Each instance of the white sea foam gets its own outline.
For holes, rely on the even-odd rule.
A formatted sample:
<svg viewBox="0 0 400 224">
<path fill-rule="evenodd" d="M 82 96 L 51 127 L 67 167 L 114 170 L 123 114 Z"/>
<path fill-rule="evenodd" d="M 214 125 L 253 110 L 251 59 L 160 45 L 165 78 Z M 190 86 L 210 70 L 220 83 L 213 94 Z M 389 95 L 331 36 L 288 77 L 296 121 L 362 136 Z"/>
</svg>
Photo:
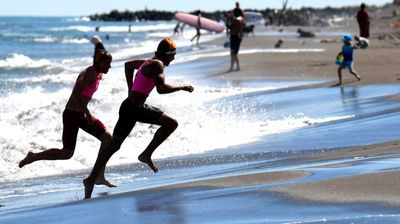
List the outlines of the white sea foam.
<svg viewBox="0 0 400 224">
<path fill-rule="evenodd" d="M 170 36 L 171 34 L 171 32 L 150 32 L 152 33 L 148 33 L 147 36 L 149 37 L 153 37 L 164 38 L 162 37 Z"/>
<path fill-rule="evenodd" d="M 6 80 L 13 83 L 19 83 L 29 85 L 27 84 L 34 83 L 43 83 L 41 84 L 48 83 L 58 83 L 62 84 L 69 83 L 73 83 L 76 79 L 76 74 L 62 73 L 56 75 L 52 74 L 43 75 L 20 78 L 8 78 L 4 80 Z"/>
<path fill-rule="evenodd" d="M 57 43 L 74 44 L 86 44 L 91 42 L 86 38 L 67 38 L 69 37 L 62 38 L 50 36 L 44 36 L 42 37 L 34 37 L 33 40 L 34 42 L 43 43 Z M 28 41 L 30 39 L 25 39 L 25 41 Z"/>
<path fill-rule="evenodd" d="M 94 31 L 95 27 L 89 26 L 80 25 L 76 26 L 61 27 L 53 28 L 49 28 L 50 31 L 71 31 L 75 30 L 83 32 L 87 32 Z"/>
<path fill-rule="evenodd" d="M 148 40 L 138 43 L 134 43 L 126 45 L 124 48 L 121 48 L 117 51 L 113 52 L 113 59 L 117 60 L 122 59 L 130 58 L 131 56 L 135 56 L 144 54 L 154 52 L 159 41 L 149 40 Z"/>
<path fill-rule="evenodd" d="M 69 18 L 65 20 L 68 22 L 78 22 L 80 21 L 85 22 L 89 22 L 91 21 L 89 17 L 85 16 L 82 16 L 80 17 Z"/>
<path fill-rule="evenodd" d="M 173 24 L 163 23 L 151 25 L 137 25 L 133 22 L 131 25 L 131 32 L 147 32 L 152 31 L 169 30 L 173 30 L 173 29 L 175 25 Z M 91 26 L 77 25 L 79 26 L 58 27 L 54 28 L 50 28 L 50 31 L 68 31 L 75 30 L 83 32 L 90 32 L 95 30 L 96 26 Z M 114 26 L 108 25 L 98 26 L 99 30 L 99 31 L 112 33 L 113 32 L 128 32 L 129 30 L 129 24 L 125 24 L 125 25 Z"/>
<path fill-rule="evenodd" d="M 64 60 L 60 62 L 52 61 L 44 58 L 40 59 L 33 59 L 27 56 L 22 54 L 18 54 L 14 53 L 12 56 L 0 61 L 0 71 L 8 71 L 17 74 L 23 74 L 20 76 L 12 77 L 4 77 L 2 81 L 6 81 L 14 83 L 23 83 L 28 84 L 31 82 L 37 82 L 42 80 L 46 80 L 48 81 L 60 79 L 60 76 L 65 76 L 65 73 L 78 72 L 81 66 L 82 62 L 87 62 L 86 64 L 90 63 L 90 57 L 78 59 L 81 62 L 77 65 L 76 60 Z M 26 77 L 25 74 L 32 74 L 33 71 L 34 74 L 38 73 L 41 75 Z"/>
<path fill-rule="evenodd" d="M 53 42 L 57 42 L 58 40 L 57 38 L 49 36 L 45 36 L 47 37 L 37 37 L 33 38 L 33 41 L 38 42 L 49 43 Z"/>
<path fill-rule="evenodd" d="M 18 54 L 14 53 L 12 56 L 0 61 L 0 68 L 10 70 L 16 68 L 35 68 L 51 66 L 52 62 L 46 59 L 34 60 L 27 56 L 22 54 Z"/>
<path fill-rule="evenodd" d="M 226 147 L 255 141 L 262 136 L 287 131 L 317 123 L 321 123 L 337 119 L 342 119 L 345 117 L 337 117 L 321 119 L 313 119 L 300 114 L 294 117 L 288 117 L 277 120 L 270 120 L 261 118 L 256 115 L 264 111 L 246 105 L 225 103 L 223 98 L 274 88 L 273 86 L 255 88 L 233 87 L 229 86 L 220 88 L 200 86 L 192 93 L 181 92 L 167 95 L 152 94 L 148 99 L 148 103 L 160 108 L 178 119 L 180 125 L 176 132 L 154 153 L 154 158 L 161 158 L 200 153 Z M 61 115 L 71 90 L 70 88 L 64 88 L 54 92 L 48 92 L 44 89 L 38 87 L 10 95 L 0 99 L 1 108 L 0 113 L 1 136 L 0 141 L 1 147 L 5 149 L 1 153 L 0 167 L 8 167 L 0 169 L 0 181 L 13 180 L 64 173 L 92 167 L 96 159 L 100 143 L 97 139 L 81 131 L 79 132 L 75 154 L 72 159 L 64 161 L 41 161 L 28 165 L 22 169 L 17 168 L 18 162 L 31 150 L 37 152 L 50 147 L 61 148 L 62 122 Z M 93 114 L 101 119 L 109 130 L 113 129 L 118 117 L 119 104 L 126 98 L 126 89 L 124 76 L 106 75 L 89 106 Z M 136 157 L 147 145 L 157 128 L 151 125 L 138 123 L 117 153 L 110 160 L 109 165 L 139 162 Z M 77 77 L 70 75 L 60 76 L 51 81 L 62 81 L 70 83 L 72 88 L 73 80 Z M 177 84 L 187 82 L 181 76 L 169 77 L 169 82 Z M 117 68 L 116 73 L 122 73 L 122 68 Z M 42 79 L 25 81 L 44 81 Z"/>
<path fill-rule="evenodd" d="M 62 39 L 61 41 L 62 43 L 71 44 L 87 44 L 91 42 L 88 39 L 84 38 L 65 38 L 67 39 Z"/>
</svg>

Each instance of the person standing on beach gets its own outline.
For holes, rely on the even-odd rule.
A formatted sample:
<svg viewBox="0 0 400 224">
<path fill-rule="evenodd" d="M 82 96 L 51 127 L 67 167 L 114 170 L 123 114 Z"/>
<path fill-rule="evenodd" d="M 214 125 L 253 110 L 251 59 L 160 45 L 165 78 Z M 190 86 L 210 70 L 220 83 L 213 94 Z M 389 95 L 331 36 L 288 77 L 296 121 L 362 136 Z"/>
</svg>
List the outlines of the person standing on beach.
<svg viewBox="0 0 400 224">
<path fill-rule="evenodd" d="M 244 18 L 244 12 L 240 7 L 240 3 L 238 2 L 237 1 L 235 5 L 236 7 L 232 10 L 234 11 L 232 11 L 235 16 L 238 17 L 240 16 Z"/>
<path fill-rule="evenodd" d="M 198 45 L 199 43 L 199 39 L 201 35 L 200 28 L 201 30 L 201 12 L 199 9 L 197 12 L 198 19 L 197 17 L 197 21 L 196 32 L 195 37 L 194 35 L 191 39 L 191 42 L 193 42 L 193 40 L 197 38 L 196 44 Z"/>
<path fill-rule="evenodd" d="M 344 44 L 342 48 L 342 51 L 338 54 L 343 56 L 343 60 L 339 64 L 338 71 L 338 75 L 339 81 L 338 85 L 342 85 L 342 72 L 341 74 L 342 69 L 349 69 L 349 72 L 353 75 L 354 75 L 360 82 L 361 78 L 356 72 L 353 68 L 353 50 L 357 47 L 352 44 L 352 39 L 351 35 L 344 35 L 342 39 Z"/>
<path fill-rule="evenodd" d="M 368 39 L 370 35 L 369 31 L 370 27 L 370 23 L 369 16 L 366 9 L 366 6 L 363 2 L 360 7 L 360 9 L 357 14 L 357 21 L 359 25 L 360 32 L 360 36 Z"/>
<path fill-rule="evenodd" d="M 228 12 L 227 17 L 227 27 L 229 31 L 230 37 L 230 47 L 231 51 L 230 53 L 231 57 L 231 61 L 230 68 L 228 71 L 229 72 L 233 71 L 233 68 L 236 63 L 236 71 L 240 71 L 240 68 L 238 54 L 243 35 L 243 17 L 239 15 L 240 14 L 235 15 L 231 12 Z"/>
<path fill-rule="evenodd" d="M 63 113 L 63 132 L 62 136 L 63 148 L 61 149 L 52 148 L 38 153 L 29 152 L 24 159 L 19 162 L 19 167 L 21 168 L 36 161 L 43 160 L 65 160 L 69 159 L 73 156 L 76 144 L 78 132 L 80 128 L 95 137 L 101 141 L 100 152 L 104 149 L 106 145 L 110 144 L 112 136 L 107 130 L 103 123 L 89 112 L 87 106 L 98 87 L 103 74 L 106 74 L 111 67 L 112 55 L 108 52 L 104 50 L 99 50 L 94 53 L 93 65 L 83 70 L 79 75 L 76 81 L 70 97 Z M 105 166 L 102 166 L 98 176 L 96 176 L 96 184 L 102 184 L 111 187 L 116 187 L 104 178 L 104 172 Z"/>
<path fill-rule="evenodd" d="M 159 94 L 166 94 L 178 91 L 184 91 L 191 92 L 195 89 L 190 85 L 172 85 L 165 83 L 165 79 L 164 68 L 170 64 L 175 58 L 176 50 L 176 44 L 171 38 L 165 38 L 160 41 L 156 51 L 155 56 L 144 61 L 130 61 L 125 63 L 125 73 L 127 80 L 129 95 L 122 103 L 119 112 L 119 118 L 115 126 L 113 134 L 112 143 L 104 150 L 99 154 L 90 176 L 83 181 L 85 188 L 85 198 L 91 198 L 96 176 L 106 164 L 113 154 L 120 149 L 121 145 L 132 130 L 137 122 L 152 124 L 161 126 L 155 133 L 153 138 L 144 151 L 139 155 L 138 160 L 146 164 L 156 173 L 158 169 L 151 159 L 153 152 L 174 132 L 178 125 L 178 122 L 168 114 L 155 107 L 149 105 L 145 103 L 148 96 L 155 87 Z M 138 70 L 134 79 L 133 73 L 136 68 Z"/>
</svg>

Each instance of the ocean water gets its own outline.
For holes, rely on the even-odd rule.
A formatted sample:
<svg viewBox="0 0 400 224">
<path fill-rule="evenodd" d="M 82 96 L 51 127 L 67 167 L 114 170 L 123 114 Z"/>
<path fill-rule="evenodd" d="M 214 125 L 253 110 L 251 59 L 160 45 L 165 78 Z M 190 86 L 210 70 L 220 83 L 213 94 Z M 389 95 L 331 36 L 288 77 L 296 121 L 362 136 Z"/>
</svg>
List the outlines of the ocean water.
<svg viewBox="0 0 400 224">
<path fill-rule="evenodd" d="M 89 107 L 93 114 L 100 118 L 111 131 L 117 121 L 119 105 L 125 98 L 127 93 L 123 64 L 126 60 L 150 57 L 162 37 L 171 36 L 175 25 L 174 21 L 125 23 L 101 22 L 91 22 L 81 18 L 65 17 L 1 17 L 0 22 L 0 87 L 0 127 L 0 143 L 2 147 L 0 165 L 0 181 L 20 180 L 25 178 L 40 177 L 90 168 L 94 162 L 100 145 L 98 140 L 81 131 L 78 137 L 78 142 L 74 157 L 70 160 L 61 162 L 43 161 L 19 169 L 16 164 L 31 150 L 36 152 L 51 147 L 61 147 L 62 121 L 61 115 L 78 73 L 91 64 L 94 46 L 89 41 L 94 34 L 100 36 L 105 46 L 113 55 L 114 61 L 110 70 L 105 76 Z M 174 36 L 178 46 L 178 54 L 172 66 L 166 69 L 168 81 L 174 83 L 193 83 L 196 90 L 193 94 L 183 92 L 162 96 L 153 94 L 148 101 L 177 117 L 181 126 L 153 157 L 162 158 L 199 153 L 254 141 L 266 133 L 258 128 L 265 125 L 265 121 L 253 113 L 261 113 L 264 109 L 246 105 L 240 102 L 225 103 L 223 99 L 236 95 L 288 86 L 305 84 L 300 82 L 248 83 L 237 85 L 228 82 L 207 80 L 205 76 L 220 66 L 221 60 L 197 63 L 197 60 L 211 55 L 218 56 L 229 55 L 228 51 L 219 46 L 203 44 L 199 47 L 191 44 L 190 39 L 195 33 L 194 28 L 186 27 L 184 35 Z M 148 143 L 156 128 L 145 124 L 138 124 L 119 152 L 108 164 L 113 165 L 137 162 L 136 156 Z M 273 133 L 305 125 L 303 121 L 309 119 L 304 116 L 289 116 L 280 121 L 292 123 L 269 131 Z M 201 37 L 203 42 L 223 36 L 225 34 L 214 34 L 205 32 Z M 301 51 L 305 49 L 288 49 L 283 51 Z M 249 50 L 242 53 L 252 53 L 258 50 Z M 272 121 L 277 123 L 276 127 L 281 126 L 278 121 Z M 131 32 L 127 31 L 131 24 Z M 94 31 L 99 26 L 99 32 Z"/>
<path fill-rule="evenodd" d="M 123 63 L 129 59 L 150 57 L 162 37 L 171 35 L 175 22 L 138 22 L 132 23 L 92 22 L 79 18 L 68 17 L 64 18 L 56 17 L 0 17 L 0 24 L 0 85 L 1 107 L 0 123 L 2 127 L 0 136 L 2 149 L 1 156 L 0 180 L 18 180 L 22 178 L 46 175 L 87 167 L 92 163 L 100 143 L 81 131 L 78 141 L 78 147 L 85 150 L 77 150 L 76 158 L 60 166 L 55 166 L 44 163 L 35 168 L 29 168 L 22 170 L 14 170 L 17 161 L 29 150 L 37 151 L 49 147 L 61 147 L 62 120 L 61 115 L 78 73 L 91 64 L 94 47 L 90 42 L 90 38 L 94 35 L 100 36 L 105 46 L 113 55 L 113 67 L 103 80 L 100 88 L 89 107 L 111 130 L 116 121 L 119 107 L 127 92 L 124 82 Z M 193 51 L 189 38 L 195 34 L 195 30 L 187 28 L 184 35 L 174 38 L 179 47 L 179 52 L 185 53 Z M 138 125 L 138 132 L 131 134 L 136 137 L 147 136 L 154 132 L 154 128 Z M 190 97 L 176 94 L 183 105 L 189 104 Z M 188 81 L 178 75 L 171 77 L 171 81 L 181 82 Z M 212 39 L 218 36 L 205 33 L 203 40 Z M 132 158 L 125 158 L 125 162 L 132 161 Z M 94 31 L 96 27 L 100 27 L 99 32 Z M 132 32 L 127 32 L 130 24 Z M 141 148 L 148 139 L 142 141 Z M 188 135 L 180 138 L 189 139 Z M 203 92 L 213 90 L 203 89 Z M 213 49 L 210 47 L 204 50 Z"/>
</svg>

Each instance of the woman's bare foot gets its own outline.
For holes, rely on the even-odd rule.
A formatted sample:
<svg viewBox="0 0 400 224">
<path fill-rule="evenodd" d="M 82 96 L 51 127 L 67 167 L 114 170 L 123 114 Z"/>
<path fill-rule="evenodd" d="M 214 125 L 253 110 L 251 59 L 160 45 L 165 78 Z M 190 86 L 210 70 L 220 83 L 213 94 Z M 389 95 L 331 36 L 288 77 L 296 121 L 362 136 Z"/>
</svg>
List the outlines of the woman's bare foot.
<svg viewBox="0 0 400 224">
<path fill-rule="evenodd" d="M 158 171 L 158 169 L 151 159 L 151 158 L 146 156 L 142 154 L 140 156 L 139 154 L 138 160 L 144 163 L 146 163 L 156 174 Z"/>
<path fill-rule="evenodd" d="M 33 154 L 35 153 L 29 152 L 28 153 L 24 159 L 19 162 L 19 168 L 21 168 L 28 164 L 29 164 L 33 162 L 33 158 L 31 158 L 35 155 Z"/>
<path fill-rule="evenodd" d="M 83 182 L 85 190 L 85 195 L 84 199 L 88 199 L 91 198 L 91 195 L 93 191 L 94 185 L 88 182 L 90 181 L 88 179 L 84 179 Z"/>
<path fill-rule="evenodd" d="M 95 182 L 95 185 L 104 185 L 108 187 L 115 187 L 117 186 L 113 184 L 107 180 L 103 177 L 101 178 L 97 178 Z"/>
</svg>

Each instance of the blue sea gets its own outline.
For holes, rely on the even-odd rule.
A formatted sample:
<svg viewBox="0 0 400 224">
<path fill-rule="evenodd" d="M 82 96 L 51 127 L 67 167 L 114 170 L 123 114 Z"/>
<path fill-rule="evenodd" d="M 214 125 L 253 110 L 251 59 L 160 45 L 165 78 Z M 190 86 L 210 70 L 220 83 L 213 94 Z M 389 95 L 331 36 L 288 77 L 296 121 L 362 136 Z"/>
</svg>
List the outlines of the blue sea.
<svg viewBox="0 0 400 224">
<path fill-rule="evenodd" d="M 176 60 L 165 70 L 167 82 L 176 84 L 191 83 L 195 88 L 194 93 L 180 92 L 164 95 L 152 94 L 147 101 L 176 117 L 179 122 L 179 128 L 155 153 L 153 157 L 165 171 L 163 177 L 154 179 L 137 160 L 138 154 L 146 147 L 157 127 L 139 123 L 109 163 L 108 177 L 120 187 L 104 194 L 117 194 L 134 190 L 139 190 L 210 177 L 239 174 L 245 171 L 268 171 L 268 167 L 259 167 L 261 163 L 283 161 L 291 156 L 333 150 L 343 147 L 356 146 L 398 140 L 400 133 L 400 102 L 397 97 L 400 93 L 399 85 L 376 85 L 353 87 L 332 87 L 319 85 L 333 80 L 253 80 L 231 81 L 212 77 L 229 66 L 229 50 L 210 41 L 219 38 L 224 38 L 226 34 L 203 33 L 200 46 L 194 45 L 189 41 L 196 31 L 190 27 L 186 27 L 183 35 L 173 36 L 174 21 L 138 22 L 93 22 L 83 17 L 0 17 L 0 212 L 5 214 L 40 208 L 78 200 L 83 197 L 82 179 L 87 176 L 96 159 L 100 143 L 97 139 L 81 131 L 73 158 L 66 161 L 39 161 L 20 169 L 17 164 L 30 151 L 37 152 L 51 147 L 61 148 L 62 120 L 61 114 L 69 97 L 76 78 L 80 71 L 91 65 L 94 47 L 90 42 L 92 35 L 98 35 L 113 56 L 112 68 L 104 77 L 89 106 L 89 110 L 102 121 L 111 132 L 117 120 L 120 103 L 127 97 L 127 91 L 123 65 L 126 60 L 150 58 L 162 37 L 172 37 L 178 45 Z M 355 213 L 343 212 L 343 216 L 329 216 L 325 207 L 313 204 L 313 210 L 323 209 L 325 217 L 315 215 L 308 218 L 301 217 L 302 209 L 296 209 L 296 216 L 286 219 L 284 214 L 274 216 L 277 223 L 318 223 L 331 220 L 337 224 L 345 216 L 370 223 L 380 219 L 379 213 L 386 221 L 398 220 L 391 209 L 386 216 L 384 207 L 377 214 L 367 209 Z M 296 206 L 277 196 L 270 196 L 271 203 L 276 203 L 285 208 Z M 261 52 L 275 52 L 273 48 L 243 49 L 242 54 Z M 250 193 L 245 200 L 256 200 L 256 206 L 270 208 Z M 281 52 L 321 51 L 325 49 L 285 49 Z M 277 35 L 269 30 L 263 30 L 255 35 Z M 245 219 L 242 223 L 265 223 L 254 219 Z M 290 167 L 299 165 L 281 163 L 281 167 Z M 255 219 L 263 217 L 262 212 L 257 212 Z M 287 33 L 287 38 L 296 38 L 293 33 Z M 224 223 L 224 217 L 213 223 Z M 12 218 L 4 220 L 14 223 Z M 244 211 L 244 206 L 236 209 Z"/>
</svg>

